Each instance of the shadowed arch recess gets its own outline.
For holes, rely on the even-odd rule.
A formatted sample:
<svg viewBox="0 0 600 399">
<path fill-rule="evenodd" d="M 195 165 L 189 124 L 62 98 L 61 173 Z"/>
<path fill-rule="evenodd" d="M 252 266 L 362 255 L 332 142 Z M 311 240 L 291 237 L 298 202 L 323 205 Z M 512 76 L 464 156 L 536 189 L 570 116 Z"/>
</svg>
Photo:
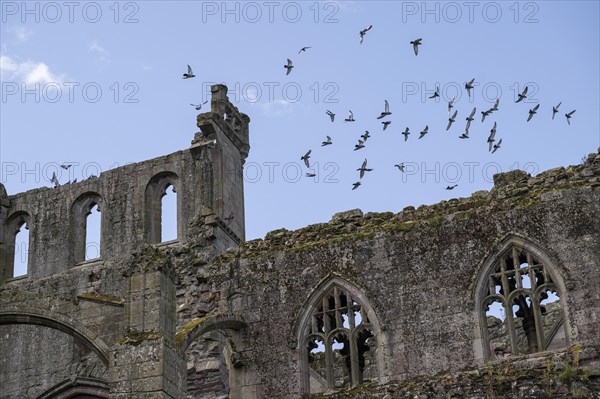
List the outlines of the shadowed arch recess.
<svg viewBox="0 0 600 399">
<path fill-rule="evenodd" d="M 101 339 L 96 337 L 93 333 L 86 328 L 81 326 L 73 327 L 73 321 L 66 318 L 55 315 L 45 315 L 37 313 L 13 311 L 0 311 L 0 325 L 36 325 L 51 328 L 60 331 L 76 338 L 88 348 L 95 353 L 106 367 L 109 368 L 109 348 Z"/>
</svg>

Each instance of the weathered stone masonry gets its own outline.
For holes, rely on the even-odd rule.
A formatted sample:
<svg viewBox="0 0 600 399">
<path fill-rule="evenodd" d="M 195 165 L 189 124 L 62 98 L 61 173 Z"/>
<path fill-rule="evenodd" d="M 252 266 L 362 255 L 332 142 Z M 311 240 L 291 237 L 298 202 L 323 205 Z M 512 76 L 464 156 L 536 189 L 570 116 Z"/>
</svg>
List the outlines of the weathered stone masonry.
<svg viewBox="0 0 600 399">
<path fill-rule="evenodd" d="M 215 85 L 210 112 L 198 115 L 199 132 L 188 150 L 106 172 L 96 178 L 55 189 L 44 188 L 10 196 L 0 190 L 0 398 L 294 398 L 329 395 L 333 398 L 537 398 L 600 397 L 600 194 L 600 153 L 590 155 L 582 165 L 554 169 L 532 177 L 519 170 L 495 176 L 493 189 L 430 206 L 409 207 L 398 213 L 363 213 L 357 210 L 335 214 L 331 221 L 290 232 L 284 229 L 271 232 L 262 240 L 244 241 L 242 166 L 248 153 L 248 119 L 227 101 L 225 86 Z M 99 204 L 102 216 L 101 258 L 85 262 L 81 256 L 81 234 L 90 204 Z M 178 240 L 160 244 L 160 199 L 167 185 L 176 187 L 178 204 Z M 30 229 L 29 275 L 13 280 L 10 243 L 16 228 L 25 222 Z M 486 314 L 493 305 L 504 309 L 504 313 Z"/>
</svg>

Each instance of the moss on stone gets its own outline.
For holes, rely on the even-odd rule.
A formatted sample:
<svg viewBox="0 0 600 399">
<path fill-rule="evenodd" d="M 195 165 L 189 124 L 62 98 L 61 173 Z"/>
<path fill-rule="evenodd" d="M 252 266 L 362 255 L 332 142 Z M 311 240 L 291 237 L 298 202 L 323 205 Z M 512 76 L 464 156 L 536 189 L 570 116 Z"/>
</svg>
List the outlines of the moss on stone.
<svg viewBox="0 0 600 399">
<path fill-rule="evenodd" d="M 128 330 L 122 338 L 117 341 L 118 344 L 124 345 L 139 346 L 142 342 L 161 339 L 163 335 L 160 331 L 152 330 L 142 331 Z"/>
<path fill-rule="evenodd" d="M 181 328 L 176 334 L 176 343 L 177 347 L 180 347 L 184 340 L 189 334 L 192 330 L 205 321 L 216 316 L 217 315 L 206 315 L 195 319 L 187 323 L 183 326 Z"/>
</svg>

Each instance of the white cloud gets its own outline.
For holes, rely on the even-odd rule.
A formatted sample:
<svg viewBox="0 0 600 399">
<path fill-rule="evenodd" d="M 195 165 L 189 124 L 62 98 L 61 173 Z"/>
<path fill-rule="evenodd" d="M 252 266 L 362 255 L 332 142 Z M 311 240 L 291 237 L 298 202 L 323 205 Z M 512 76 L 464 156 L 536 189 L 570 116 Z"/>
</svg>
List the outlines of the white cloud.
<svg viewBox="0 0 600 399">
<path fill-rule="evenodd" d="M 264 103 L 250 103 L 253 105 L 258 105 L 266 116 L 279 116 L 283 115 L 288 114 L 293 110 L 289 107 L 292 103 L 288 101 L 282 99 L 278 99 L 273 101 Z"/>
<path fill-rule="evenodd" d="M 64 75 L 57 75 L 50 71 L 48 65 L 42 62 L 36 62 L 29 60 L 21 62 L 7 55 L 0 55 L 0 80 L 12 79 L 21 81 L 29 85 L 37 83 L 43 84 L 51 82 L 61 83 L 64 79 Z"/>
<path fill-rule="evenodd" d="M 27 29 L 27 28 L 20 26 L 12 26 L 8 28 L 8 31 L 12 33 L 16 37 L 19 42 L 23 42 L 27 41 L 30 36 L 33 35 L 33 31 Z"/>
<path fill-rule="evenodd" d="M 111 62 L 110 57 L 110 53 L 103 47 L 99 45 L 97 40 L 94 40 L 89 46 L 89 51 L 95 54 L 96 54 L 97 60 L 101 65 L 102 66 L 109 64 Z"/>
</svg>

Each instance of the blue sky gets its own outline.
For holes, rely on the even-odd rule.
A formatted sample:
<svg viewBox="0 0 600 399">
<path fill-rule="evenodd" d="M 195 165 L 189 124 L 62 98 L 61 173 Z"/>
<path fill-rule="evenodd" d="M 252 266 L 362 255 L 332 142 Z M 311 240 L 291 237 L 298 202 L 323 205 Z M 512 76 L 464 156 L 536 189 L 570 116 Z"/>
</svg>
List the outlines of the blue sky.
<svg viewBox="0 0 600 399">
<path fill-rule="evenodd" d="M 233 103 L 251 118 L 250 130 L 251 150 L 245 173 L 247 239 L 263 237 L 266 232 L 281 227 L 292 229 L 329 220 L 333 213 L 359 207 L 364 211 L 400 211 L 406 206 L 434 203 L 492 187 L 492 174 L 521 167 L 534 174 L 550 168 L 579 163 L 582 157 L 600 146 L 599 97 L 599 2 L 593 1 L 486 2 L 345 2 L 208 2 L 192 1 L 74 2 L 71 9 L 63 2 L 0 1 L 1 84 L 0 119 L 0 180 L 11 194 L 50 184 L 47 164 L 74 163 L 73 176 L 80 178 L 127 163 L 142 161 L 188 147 L 195 131 L 196 112 L 189 104 L 207 100 L 210 83 L 227 83 Z M 502 146 L 494 155 L 488 152 L 486 139 L 494 122 L 498 123 L 496 139 L 503 139 Z M 384 132 L 377 118 L 386 98 L 390 103 L 392 125 Z M 455 125 L 447 132 L 447 100 L 455 95 L 458 115 Z M 316 178 L 303 177 L 307 171 L 299 157 L 311 148 Z M 374 170 L 366 174 L 359 189 L 352 191 L 352 183 L 359 180 L 357 169 L 365 158 Z M 466 117 L 474 106 L 478 110 L 467 140 L 460 140 Z M 480 110 L 490 108 L 499 95 L 501 108 L 481 123 Z M 366 129 L 371 136 L 363 150 L 353 151 L 354 144 Z M 529 99 L 515 105 L 516 93 L 529 85 Z M 463 85 L 474 77 L 477 85 L 470 100 Z M 181 80 L 186 64 L 192 65 L 197 78 Z M 424 38 L 418 56 L 414 56 L 410 40 Z M 438 84 L 441 89 L 442 101 L 426 99 Z M 528 110 L 540 102 L 539 113 L 527 123 Z M 288 77 L 283 66 L 289 57 L 296 66 Z M 359 45 L 359 31 L 372 23 L 373 27 Z M 552 121 L 552 106 L 562 101 L 559 115 Z M 324 148 L 319 145 L 329 134 L 335 144 Z M 405 162 L 408 172 L 402 175 L 393 164 Z M 335 124 L 328 121 L 327 108 L 337 113 Z M 563 114 L 576 109 L 570 127 Z M 430 133 L 418 141 L 418 133 L 428 124 Z M 351 109 L 357 122 L 342 122 Z M 412 133 L 406 143 L 401 133 L 408 126 Z M 448 184 L 459 184 L 453 191 L 444 190 Z M 313 47 L 299 55 L 302 46 Z"/>
</svg>

